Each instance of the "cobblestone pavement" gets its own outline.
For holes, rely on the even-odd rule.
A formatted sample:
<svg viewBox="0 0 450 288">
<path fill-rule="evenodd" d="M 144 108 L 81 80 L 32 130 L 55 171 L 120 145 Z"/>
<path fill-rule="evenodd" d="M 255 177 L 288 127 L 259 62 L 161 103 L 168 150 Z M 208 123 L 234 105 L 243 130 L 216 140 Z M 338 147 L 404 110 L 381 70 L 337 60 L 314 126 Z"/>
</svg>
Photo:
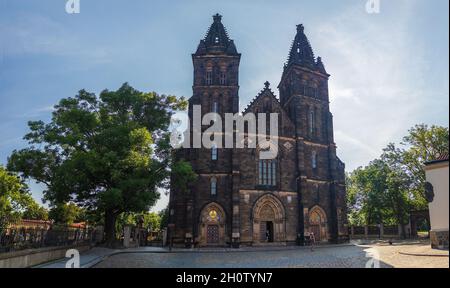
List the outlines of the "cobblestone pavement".
<svg viewBox="0 0 450 288">
<path fill-rule="evenodd" d="M 342 246 L 317 247 L 312 251 L 305 247 L 292 248 L 269 251 L 264 251 L 260 249 L 235 252 L 227 250 L 212 252 L 187 251 L 170 253 L 148 253 L 145 249 L 131 253 L 125 253 L 114 255 L 97 264 L 94 268 L 116 268 L 120 267 L 135 268 L 243 268 L 363 268 L 370 264 L 379 264 L 379 268 L 449 268 L 449 251 L 432 250 L 427 242 L 400 242 L 393 245 L 383 242 L 373 242 L 371 243 Z"/>
<path fill-rule="evenodd" d="M 289 249 L 274 251 L 231 252 L 202 252 L 164 253 L 128 253 L 115 255 L 96 265 L 95 268 L 116 268 L 120 267 L 139 268 L 146 267 L 153 268 L 237 268 L 300 268 L 304 267 L 317 268 L 323 267 L 324 268 L 354 268 L 365 267 L 367 261 L 371 259 L 366 257 L 368 248 L 355 246 L 350 246 L 328 247 L 323 247 L 317 248 L 313 251 L 307 248 Z M 381 267 L 385 268 L 391 266 L 384 263 L 380 263 Z"/>
</svg>

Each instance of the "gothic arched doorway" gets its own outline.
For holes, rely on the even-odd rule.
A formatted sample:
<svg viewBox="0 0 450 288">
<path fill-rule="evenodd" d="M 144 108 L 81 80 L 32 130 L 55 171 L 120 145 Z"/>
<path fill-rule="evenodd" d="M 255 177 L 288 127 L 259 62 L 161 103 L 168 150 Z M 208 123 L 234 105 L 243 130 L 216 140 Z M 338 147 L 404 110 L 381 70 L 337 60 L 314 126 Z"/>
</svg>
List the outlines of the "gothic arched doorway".
<svg viewBox="0 0 450 288">
<path fill-rule="evenodd" d="M 318 242 L 327 240 L 327 218 L 325 212 L 321 207 L 317 206 L 315 206 L 310 210 L 309 215 L 309 232 L 315 233 L 314 234 L 315 240 Z"/>
<path fill-rule="evenodd" d="M 203 208 L 200 214 L 199 229 L 199 246 L 221 246 L 225 245 L 225 225 L 226 221 L 225 217 L 225 213 L 223 209 L 219 204 L 215 203 L 210 203 Z"/>
<path fill-rule="evenodd" d="M 253 210 L 253 243 L 261 243 L 282 242 L 286 241 L 285 222 L 285 212 L 282 204 L 273 194 L 267 194 L 258 199 L 255 204 Z"/>
</svg>

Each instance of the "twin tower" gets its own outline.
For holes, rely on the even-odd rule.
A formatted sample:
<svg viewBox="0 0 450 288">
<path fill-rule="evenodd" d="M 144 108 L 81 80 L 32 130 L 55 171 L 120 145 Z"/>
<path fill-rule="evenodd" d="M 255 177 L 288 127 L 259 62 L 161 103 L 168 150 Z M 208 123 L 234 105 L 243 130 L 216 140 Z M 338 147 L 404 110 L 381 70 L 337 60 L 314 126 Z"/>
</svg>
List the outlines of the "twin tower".
<svg viewBox="0 0 450 288">
<path fill-rule="evenodd" d="M 298 25 L 295 37 L 278 87 L 280 97 L 276 97 L 268 82 L 242 113 L 277 113 L 279 126 L 277 144 L 278 155 L 275 159 L 263 159 L 260 155 L 264 147 L 236 149 L 222 148 L 183 148 L 176 151 L 176 158 L 188 161 L 198 176 L 197 180 L 186 187 L 171 186 L 169 208 L 169 236 L 175 245 L 197 246 L 284 245 L 302 245 L 313 233 L 316 241 L 334 243 L 346 241 L 348 236 L 345 196 L 345 166 L 336 155 L 336 146 L 333 136 L 333 119 L 329 107 L 328 81 L 329 77 L 320 57 L 315 57 L 302 25 Z M 201 105 L 202 115 L 215 111 L 224 118 L 225 113 L 239 113 L 239 67 L 241 56 L 222 23 L 222 16 L 216 14 L 205 38 L 201 40 L 196 52 L 192 56 L 194 71 L 193 96 L 189 100 L 189 115 L 192 120 L 193 105 Z M 201 128 L 206 131 L 208 125 Z"/>
</svg>

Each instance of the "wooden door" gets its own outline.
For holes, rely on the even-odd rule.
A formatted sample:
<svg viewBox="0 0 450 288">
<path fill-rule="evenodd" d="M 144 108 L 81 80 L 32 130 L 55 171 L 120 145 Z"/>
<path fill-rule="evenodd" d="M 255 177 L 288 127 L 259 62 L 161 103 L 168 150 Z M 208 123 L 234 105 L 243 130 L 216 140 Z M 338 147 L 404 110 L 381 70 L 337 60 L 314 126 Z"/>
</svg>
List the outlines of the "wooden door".
<svg viewBox="0 0 450 288">
<path fill-rule="evenodd" d="M 318 242 L 321 240 L 320 225 L 311 225 L 310 228 L 310 232 L 314 233 L 315 241 Z"/>
<path fill-rule="evenodd" d="M 210 244 L 219 244 L 219 226 L 217 225 L 208 225 L 207 228 L 207 243 Z"/>
<path fill-rule="evenodd" d="M 260 241 L 263 242 L 267 242 L 267 222 L 260 222 Z"/>
</svg>

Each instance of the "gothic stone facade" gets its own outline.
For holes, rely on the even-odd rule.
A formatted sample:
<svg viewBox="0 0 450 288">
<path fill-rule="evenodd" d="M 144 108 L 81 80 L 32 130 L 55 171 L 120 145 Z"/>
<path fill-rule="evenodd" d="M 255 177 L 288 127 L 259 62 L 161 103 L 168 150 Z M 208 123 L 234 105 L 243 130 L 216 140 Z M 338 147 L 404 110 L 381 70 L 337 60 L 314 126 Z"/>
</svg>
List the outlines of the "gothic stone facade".
<svg viewBox="0 0 450 288">
<path fill-rule="evenodd" d="M 337 157 L 333 134 L 332 115 L 329 109 L 328 76 L 320 57 L 315 58 L 302 25 L 298 25 L 296 34 L 279 86 L 280 98 L 275 97 L 267 81 L 264 88 L 242 113 L 279 113 L 278 154 L 275 160 L 259 160 L 260 148 L 228 149 L 178 149 L 176 156 L 190 162 L 198 177 L 197 181 L 181 191 L 171 187 L 169 210 L 170 234 L 175 245 L 217 246 L 232 245 L 264 245 L 268 243 L 287 244 L 302 244 L 306 234 L 313 232 L 317 241 L 336 243 L 347 239 L 344 165 Z M 194 67 L 193 95 L 189 100 L 189 114 L 192 120 L 193 105 L 202 105 L 202 115 L 215 111 L 223 117 L 225 113 L 239 113 L 239 67 L 241 55 L 222 24 L 220 15 L 215 15 L 213 23 L 192 58 Z"/>
</svg>

